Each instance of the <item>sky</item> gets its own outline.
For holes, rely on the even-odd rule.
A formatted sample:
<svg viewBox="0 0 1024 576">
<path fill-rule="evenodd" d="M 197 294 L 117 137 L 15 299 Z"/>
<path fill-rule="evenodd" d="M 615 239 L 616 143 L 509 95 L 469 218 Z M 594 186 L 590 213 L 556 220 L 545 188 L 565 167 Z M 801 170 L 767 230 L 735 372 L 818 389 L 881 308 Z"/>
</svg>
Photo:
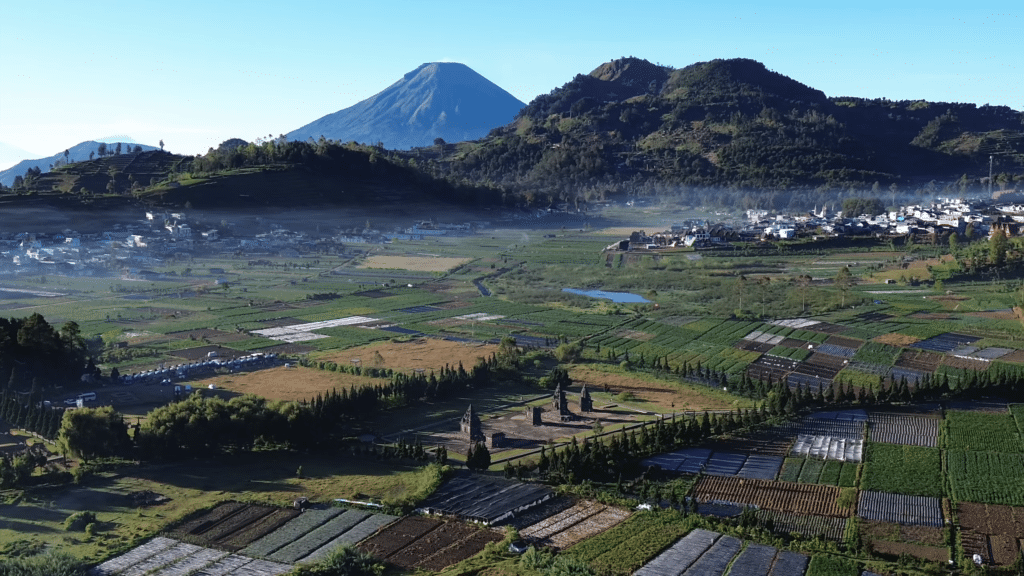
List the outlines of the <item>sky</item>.
<svg viewBox="0 0 1024 576">
<path fill-rule="evenodd" d="M 1024 4 L 1020 0 L 968 2 L 788 2 L 695 2 L 687 0 L 582 1 L 518 0 L 514 2 L 361 0 L 245 2 L 215 0 L 162 2 L 90 0 L 36 2 L 9 0 L 0 4 L 0 153 L 9 146 L 45 157 L 86 140 L 124 136 L 154 147 L 161 139 L 172 153 L 199 154 L 229 138 L 254 139 L 288 132 L 378 93 L 424 62 L 461 61 L 525 103 L 614 58 L 633 56 L 676 67 L 719 58 L 748 57 L 828 95 L 988 104 L 1024 110 Z M 0 156 L 0 170 L 21 159 Z"/>
</svg>

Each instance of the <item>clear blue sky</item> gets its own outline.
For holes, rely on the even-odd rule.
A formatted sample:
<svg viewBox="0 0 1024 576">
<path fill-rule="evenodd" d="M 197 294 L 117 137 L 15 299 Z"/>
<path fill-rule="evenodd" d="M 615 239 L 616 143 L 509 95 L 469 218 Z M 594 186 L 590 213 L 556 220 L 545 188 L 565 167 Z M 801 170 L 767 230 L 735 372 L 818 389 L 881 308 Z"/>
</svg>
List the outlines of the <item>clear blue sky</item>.
<svg viewBox="0 0 1024 576">
<path fill-rule="evenodd" d="M 85 140 L 124 134 L 149 145 L 163 139 L 169 151 L 198 154 L 232 136 L 247 139 L 284 133 L 375 94 L 423 62 L 447 60 L 465 63 L 526 103 L 613 58 L 635 56 L 678 67 L 715 58 L 747 57 L 832 96 L 880 97 L 1002 105 L 1024 110 L 1024 4 L 1020 0 L 985 2 L 784 2 L 781 8 L 765 2 L 613 1 L 560 2 L 521 0 L 512 2 L 466 1 L 275 1 L 49 1 L 7 0 L 0 5 L 0 141 L 46 156 Z"/>
</svg>

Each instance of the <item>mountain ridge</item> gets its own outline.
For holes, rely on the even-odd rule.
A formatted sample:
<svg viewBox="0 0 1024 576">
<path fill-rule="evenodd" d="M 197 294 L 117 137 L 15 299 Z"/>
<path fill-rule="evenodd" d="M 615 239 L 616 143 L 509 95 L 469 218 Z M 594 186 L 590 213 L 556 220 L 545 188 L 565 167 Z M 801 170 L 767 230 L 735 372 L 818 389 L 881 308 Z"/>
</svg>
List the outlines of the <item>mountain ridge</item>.
<svg viewBox="0 0 1024 576">
<path fill-rule="evenodd" d="M 7 186 L 12 186 L 16 177 L 25 175 L 27 170 L 38 167 L 43 174 L 49 172 L 51 166 L 65 159 L 63 151 L 51 156 L 41 158 L 24 160 L 0 172 L 0 184 Z M 88 140 L 67 148 L 69 154 L 67 158 L 69 162 L 78 162 L 90 159 L 88 154 L 97 152 L 101 143 L 106 145 L 112 151 L 118 143 L 130 150 L 139 145 L 143 151 L 157 150 L 155 147 L 134 142 L 101 142 L 93 140 Z"/>
</svg>

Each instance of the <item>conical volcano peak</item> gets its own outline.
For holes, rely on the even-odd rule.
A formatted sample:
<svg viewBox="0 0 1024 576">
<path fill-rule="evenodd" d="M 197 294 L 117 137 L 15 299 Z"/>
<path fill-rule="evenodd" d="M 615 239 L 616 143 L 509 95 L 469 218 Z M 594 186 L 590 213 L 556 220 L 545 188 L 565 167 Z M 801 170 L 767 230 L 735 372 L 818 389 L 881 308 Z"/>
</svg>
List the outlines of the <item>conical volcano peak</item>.
<svg viewBox="0 0 1024 576">
<path fill-rule="evenodd" d="M 431 145 L 438 137 L 450 143 L 481 138 L 493 129 L 511 122 L 524 104 L 464 64 L 452 62 L 430 62 L 421 65 L 381 92 L 353 106 L 323 117 L 287 135 L 294 140 L 317 139 L 321 136 L 334 140 L 373 143 L 382 142 L 385 147 L 398 149 Z"/>
</svg>

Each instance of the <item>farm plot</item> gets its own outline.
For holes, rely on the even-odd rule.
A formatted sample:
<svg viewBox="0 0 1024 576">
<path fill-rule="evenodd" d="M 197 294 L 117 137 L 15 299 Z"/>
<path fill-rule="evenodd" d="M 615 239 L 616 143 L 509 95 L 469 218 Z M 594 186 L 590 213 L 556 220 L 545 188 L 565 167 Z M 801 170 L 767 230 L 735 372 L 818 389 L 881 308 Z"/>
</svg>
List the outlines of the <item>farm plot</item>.
<svg viewBox="0 0 1024 576">
<path fill-rule="evenodd" d="M 388 562 L 405 569 L 410 569 L 417 566 L 432 555 L 447 548 L 452 545 L 467 538 L 477 531 L 476 527 L 456 521 L 443 523 L 406 546 L 396 553 L 387 558 Z M 436 559 L 437 564 L 447 560 L 443 555 Z M 450 563 L 440 567 L 447 567 Z"/>
<path fill-rule="evenodd" d="M 988 369 L 991 365 L 990 361 L 986 360 L 956 356 L 945 356 L 941 362 L 941 366 L 952 369 L 961 370 L 984 371 Z"/>
<path fill-rule="evenodd" d="M 660 466 L 663 470 L 694 474 L 698 473 L 704 469 L 713 451 L 706 448 L 685 448 L 673 452 L 660 455 L 643 460 L 642 463 L 645 466 L 655 465 Z"/>
<path fill-rule="evenodd" d="M 406 517 L 357 545 L 359 549 L 380 559 L 386 560 L 392 555 L 431 531 L 441 526 L 442 522 L 424 517 Z"/>
<path fill-rule="evenodd" d="M 833 334 L 829 336 L 825 341 L 824 344 L 840 346 L 856 350 L 866 343 L 859 339 L 841 336 Z"/>
<path fill-rule="evenodd" d="M 628 518 L 630 512 L 616 508 L 608 507 L 598 513 L 564 530 L 549 537 L 548 541 L 551 545 L 560 549 L 564 549 L 574 544 L 611 528 Z"/>
<path fill-rule="evenodd" d="M 837 487 L 735 478 L 713 477 L 708 476 L 700 479 L 695 486 L 693 493 L 699 503 L 718 502 L 756 506 L 765 509 L 798 514 L 816 514 L 824 516 L 847 517 L 853 512 L 848 508 L 840 506 L 839 500 L 843 490 Z"/>
<path fill-rule="evenodd" d="M 749 543 L 737 557 L 733 562 L 729 572 L 730 576 L 767 576 L 778 549 L 765 545 L 753 543 Z"/>
<path fill-rule="evenodd" d="M 333 508 L 324 510 L 308 510 L 286 523 L 276 530 L 257 540 L 240 551 L 242 555 L 265 558 L 323 524 L 342 513 L 343 509 Z"/>
<path fill-rule="evenodd" d="M 747 366 L 747 373 L 750 378 L 754 380 L 766 380 L 778 381 L 794 369 L 799 365 L 799 361 L 766 354 L 761 357 Z"/>
<path fill-rule="evenodd" d="M 719 533 L 700 529 L 695 529 L 637 571 L 634 576 L 676 576 L 686 570 L 706 552 L 711 548 L 721 535 Z"/>
<path fill-rule="evenodd" d="M 938 445 L 938 438 L 941 419 L 914 415 L 873 412 L 868 417 L 870 439 L 874 442 L 936 448 Z"/>
<path fill-rule="evenodd" d="M 778 554 L 770 572 L 768 576 L 787 576 L 791 575 L 798 576 L 803 576 L 807 569 L 809 561 L 809 557 L 805 555 L 789 551 L 780 551 Z"/>
<path fill-rule="evenodd" d="M 900 368 L 906 368 L 929 373 L 934 372 L 938 367 L 943 358 L 941 354 L 912 349 L 904 349 L 899 356 L 894 365 Z"/>
<path fill-rule="evenodd" d="M 952 497 L 959 501 L 1024 506 L 1024 458 L 1019 454 L 1009 454 L 993 452 L 975 452 L 948 450 L 946 454 L 946 466 Z"/>
<path fill-rule="evenodd" d="M 797 439 L 791 451 L 791 455 L 843 461 L 862 462 L 864 440 L 860 439 L 854 440 L 829 436 L 800 434 Z"/>
<path fill-rule="evenodd" d="M 865 432 L 865 424 L 863 420 L 851 414 L 849 419 L 843 418 L 824 418 L 825 413 L 820 413 L 802 419 L 797 422 L 790 422 L 782 426 L 794 435 L 803 435 L 824 436 L 849 440 L 863 440 Z M 835 416 L 840 416 L 840 413 L 830 413 Z M 849 414 L 848 411 L 841 414 Z"/>
<path fill-rule="evenodd" d="M 870 520 L 907 525 L 917 525 L 939 527 L 943 526 L 943 520 L 940 499 L 931 497 L 910 496 L 862 490 L 860 494 L 857 513 L 860 517 Z"/>
<path fill-rule="evenodd" d="M 742 548 L 742 541 L 732 536 L 722 536 L 695 562 L 684 572 L 682 576 L 722 576 L 732 560 Z"/>
<path fill-rule="evenodd" d="M 818 345 L 816 349 L 819 353 L 846 359 L 852 358 L 855 354 L 857 350 L 854 348 L 826 343 Z"/>
<path fill-rule="evenodd" d="M 222 537 L 213 543 L 216 547 L 235 552 L 247 546 L 256 540 L 270 533 L 287 522 L 299 515 L 299 510 L 280 508 L 275 510 L 270 514 L 262 517 L 258 520 Z"/>
<path fill-rule="evenodd" d="M 946 445 L 950 450 L 978 450 L 1013 453 L 1024 452 L 1024 448 L 1014 419 L 1009 413 L 995 414 L 952 410 L 947 413 L 944 421 Z"/>
<path fill-rule="evenodd" d="M 471 557 L 481 552 L 488 543 L 501 541 L 502 537 L 499 533 L 488 530 L 476 529 L 468 536 L 426 557 L 422 557 L 415 567 L 422 569 L 438 571 L 456 563 Z"/>
<path fill-rule="evenodd" d="M 1004 565 L 1014 563 L 1018 554 L 1018 543 L 1024 536 L 1024 508 L 963 502 L 958 505 L 958 515 L 962 540 L 967 554 L 978 553 L 987 558 L 991 549 L 991 562 Z"/>
<path fill-rule="evenodd" d="M 823 484 L 827 485 L 845 487 L 854 487 L 856 482 L 858 464 L 854 462 L 844 462 L 832 460 L 824 461 L 815 459 L 799 457 L 787 457 L 778 477 L 779 481 Z"/>
<path fill-rule="evenodd" d="M 954 350 L 974 343 L 981 339 L 980 337 L 948 332 L 912 344 L 909 346 L 923 350 L 929 350 L 942 353 L 948 353 Z"/>
<path fill-rule="evenodd" d="M 258 522 L 264 518 L 273 514 L 277 509 L 271 507 L 250 505 L 199 532 L 199 544 L 208 545 L 230 537 L 236 532 Z"/>
<path fill-rule="evenodd" d="M 153 576 L 189 576 L 201 569 L 206 567 L 227 556 L 229 553 L 207 548 L 203 548 L 193 554 L 179 561 L 169 565 L 154 573 Z"/>
<path fill-rule="evenodd" d="M 796 372 L 791 372 L 786 377 L 787 386 L 791 388 L 804 387 L 808 392 L 813 393 L 823 392 L 831 385 L 832 381 L 821 376 L 804 374 Z"/>
<path fill-rule="evenodd" d="M 290 565 L 263 561 L 176 541 L 170 538 L 159 537 L 101 564 L 90 571 L 90 576 L 144 576 L 220 576 L 224 575 L 239 576 L 275 576 L 289 572 L 294 568 Z"/>
<path fill-rule="evenodd" d="M 797 365 L 793 370 L 796 373 L 819 378 L 825 380 L 832 380 L 845 366 L 847 361 L 842 358 L 821 353 L 815 352 L 804 361 Z"/>
<path fill-rule="evenodd" d="M 940 498 L 944 496 L 942 473 L 941 451 L 936 448 L 873 443 L 868 443 L 861 482 L 861 489 L 873 491 Z"/>
<path fill-rule="evenodd" d="M 446 482 L 429 498 L 420 506 L 429 513 L 452 515 L 471 520 L 491 524 L 503 520 L 548 500 L 554 496 L 554 491 L 547 487 L 510 480 L 483 476 L 467 473 L 458 473 Z"/>
<path fill-rule="evenodd" d="M 181 537 L 192 536 L 200 534 L 214 525 L 235 514 L 249 505 L 237 502 L 226 502 L 215 507 L 207 512 L 185 522 L 167 533 L 172 537 Z"/>
<path fill-rule="evenodd" d="M 841 541 L 845 533 L 848 520 L 844 518 L 840 518 L 791 514 L 775 511 L 760 509 L 754 513 L 761 527 L 783 534 L 798 533 L 808 538 L 820 537 L 837 542 Z"/>
<path fill-rule="evenodd" d="M 889 370 L 889 378 L 891 382 L 899 382 L 904 380 L 911 385 L 915 385 L 924 380 L 931 372 L 909 368 L 894 366 Z"/>
<path fill-rule="evenodd" d="M 354 510 L 348 510 L 333 518 L 322 525 L 315 528 L 268 556 L 270 560 L 281 562 L 294 563 L 307 556 L 344 532 L 350 529 L 368 517 L 370 513 Z"/>
<path fill-rule="evenodd" d="M 380 529 L 397 520 L 399 517 L 382 514 L 373 514 L 352 527 L 300 560 L 302 562 L 314 562 L 324 557 L 337 547 L 345 545 L 354 545 L 371 536 Z"/>
<path fill-rule="evenodd" d="M 520 531 L 522 536 L 538 540 L 542 540 L 599 512 L 604 509 L 604 505 L 589 501 L 581 501 L 570 508 L 542 520 Z"/>
<path fill-rule="evenodd" d="M 727 438 L 715 438 L 701 445 L 714 451 L 737 452 L 749 452 L 753 454 L 764 456 L 787 456 L 796 435 L 790 433 L 788 429 L 780 427 L 772 427 L 761 429 L 739 436 Z"/>
</svg>

